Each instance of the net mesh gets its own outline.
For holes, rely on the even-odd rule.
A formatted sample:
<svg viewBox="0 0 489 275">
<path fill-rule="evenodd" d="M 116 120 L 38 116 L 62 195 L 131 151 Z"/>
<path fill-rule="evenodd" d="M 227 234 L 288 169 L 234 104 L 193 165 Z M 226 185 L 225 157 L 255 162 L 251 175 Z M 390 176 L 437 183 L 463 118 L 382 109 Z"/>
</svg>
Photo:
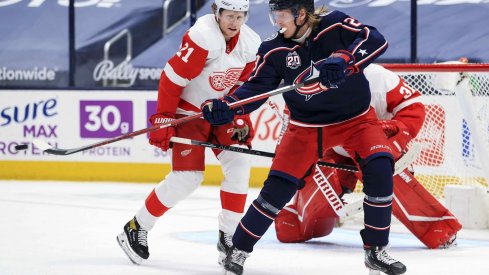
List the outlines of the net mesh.
<svg viewBox="0 0 489 275">
<path fill-rule="evenodd" d="M 416 143 L 420 145 L 422 149 L 421 153 L 413 165 L 415 176 L 422 185 L 435 196 L 439 198 L 443 197 L 445 184 L 474 185 L 488 189 L 489 159 L 489 66 L 474 72 L 470 65 L 465 66 L 436 65 L 426 67 L 421 71 L 414 66 L 405 65 L 401 68 L 388 68 L 396 72 L 400 76 L 411 86 L 423 94 L 423 101 L 426 105 L 426 119 L 420 132 L 411 144 Z M 357 190 L 362 190 L 360 184 Z"/>
</svg>

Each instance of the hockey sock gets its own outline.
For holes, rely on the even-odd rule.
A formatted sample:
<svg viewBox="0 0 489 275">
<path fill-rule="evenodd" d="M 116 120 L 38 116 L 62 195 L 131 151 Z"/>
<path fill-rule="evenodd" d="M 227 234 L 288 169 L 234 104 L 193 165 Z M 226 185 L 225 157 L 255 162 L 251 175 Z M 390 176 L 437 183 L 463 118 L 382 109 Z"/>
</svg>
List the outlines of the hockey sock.
<svg viewBox="0 0 489 275">
<path fill-rule="evenodd" d="M 264 185 L 257 199 L 254 200 L 239 224 L 233 237 L 233 243 L 235 247 L 248 253 L 252 252 L 254 246 L 265 233 L 274 220 L 278 213 L 293 196 L 297 189 L 297 185 L 280 177 L 273 176 L 269 176 Z"/>
<path fill-rule="evenodd" d="M 385 157 L 381 157 L 370 161 L 362 168 L 363 176 L 365 199 L 363 205 L 364 209 L 364 224 L 365 228 L 360 233 L 365 245 L 372 246 L 384 246 L 388 244 L 390 226 L 391 222 L 393 185 L 392 172 L 392 160 Z"/>
</svg>

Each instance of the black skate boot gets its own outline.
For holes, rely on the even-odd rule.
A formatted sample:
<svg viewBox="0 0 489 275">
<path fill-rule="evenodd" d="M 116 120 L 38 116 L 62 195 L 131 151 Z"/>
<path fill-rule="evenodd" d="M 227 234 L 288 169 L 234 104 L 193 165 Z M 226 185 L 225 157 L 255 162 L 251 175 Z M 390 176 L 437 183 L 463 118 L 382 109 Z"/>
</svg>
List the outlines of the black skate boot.
<svg viewBox="0 0 489 275">
<path fill-rule="evenodd" d="M 243 267 L 245 260 L 249 257 L 249 253 L 245 252 L 246 251 L 239 250 L 233 246 L 228 250 L 228 252 L 225 259 L 224 260 L 224 275 L 242 275 L 243 273 Z"/>
<path fill-rule="evenodd" d="M 148 258 L 149 256 L 147 240 L 147 233 L 149 232 L 141 228 L 135 217 L 127 223 L 124 227 L 124 231 L 117 236 L 117 240 L 120 246 L 132 262 L 137 265 L 141 264 L 142 260 Z"/>
<path fill-rule="evenodd" d="M 398 261 L 390 257 L 385 250 L 385 247 L 375 246 L 377 247 L 365 247 L 365 263 L 366 267 L 370 269 L 370 274 L 373 275 L 379 274 L 382 272 L 389 275 L 393 275 L 404 274 L 407 270 L 405 265 Z"/>
<path fill-rule="evenodd" d="M 232 245 L 232 235 L 225 233 L 224 232 L 220 230 L 219 233 L 219 237 L 217 245 L 217 249 L 219 252 L 218 264 L 222 266 L 224 264 L 224 260 L 229 250 L 231 249 Z"/>
</svg>

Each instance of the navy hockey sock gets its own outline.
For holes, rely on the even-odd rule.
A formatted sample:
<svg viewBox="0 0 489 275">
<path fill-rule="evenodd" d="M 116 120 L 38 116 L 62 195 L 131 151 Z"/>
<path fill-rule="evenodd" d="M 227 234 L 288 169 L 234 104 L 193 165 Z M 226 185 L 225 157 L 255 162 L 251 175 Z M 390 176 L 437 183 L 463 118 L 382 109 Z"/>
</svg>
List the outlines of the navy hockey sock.
<svg viewBox="0 0 489 275">
<path fill-rule="evenodd" d="M 369 161 L 362 170 L 363 174 L 364 188 L 365 197 L 363 206 L 364 210 L 364 221 L 365 229 L 361 230 L 361 236 L 365 245 L 372 246 L 384 246 L 388 244 L 389 234 L 391 221 L 392 205 L 393 184 L 392 173 L 392 160 L 385 157 L 381 157 Z"/>
<path fill-rule="evenodd" d="M 248 252 L 252 252 L 254 246 L 265 233 L 274 220 L 278 213 L 293 196 L 298 188 L 296 184 L 282 178 L 274 176 L 269 176 L 264 185 L 257 199 L 254 200 L 239 224 L 233 237 L 233 243 L 236 248 Z"/>
</svg>

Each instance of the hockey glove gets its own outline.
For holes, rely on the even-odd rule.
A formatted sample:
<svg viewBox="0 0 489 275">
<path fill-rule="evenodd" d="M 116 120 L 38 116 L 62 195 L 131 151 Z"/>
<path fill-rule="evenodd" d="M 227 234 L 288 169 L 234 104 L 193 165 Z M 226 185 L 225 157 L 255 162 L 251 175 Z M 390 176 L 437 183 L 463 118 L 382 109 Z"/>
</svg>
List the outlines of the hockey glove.
<svg viewBox="0 0 489 275">
<path fill-rule="evenodd" d="M 218 126 L 219 125 L 223 125 L 231 122 L 234 118 L 234 111 L 230 109 L 227 102 L 223 99 L 214 99 L 205 101 L 201 106 L 201 108 L 203 115 L 204 119 L 208 121 L 212 125 Z"/>
<path fill-rule="evenodd" d="M 389 140 L 392 144 L 392 148 L 394 152 L 395 159 L 398 159 L 402 154 L 406 152 L 406 147 L 409 142 L 413 138 L 405 124 L 398 120 L 379 120 L 379 122 Z"/>
<path fill-rule="evenodd" d="M 233 122 L 234 128 L 233 133 L 231 139 L 237 141 L 241 144 L 245 144 L 249 146 L 251 145 L 251 140 L 253 139 L 254 135 L 254 131 L 249 115 L 244 115 L 242 116 L 236 116 L 236 117 Z"/>
<path fill-rule="evenodd" d="M 149 133 L 149 143 L 154 146 L 159 147 L 163 151 L 167 151 L 171 147 L 170 140 L 171 137 L 175 136 L 175 127 L 170 126 L 170 127 L 163 128 Z M 173 114 L 167 113 L 158 113 L 152 115 L 149 120 L 153 126 L 157 124 L 166 123 L 173 121 L 175 119 Z"/>
<path fill-rule="evenodd" d="M 335 52 L 325 60 L 323 64 L 321 65 L 319 77 L 320 79 L 321 85 L 327 88 L 333 88 L 342 83 L 345 82 L 347 76 L 357 71 L 354 66 L 355 60 L 354 56 L 350 52 L 340 50 L 340 51 Z"/>
</svg>

